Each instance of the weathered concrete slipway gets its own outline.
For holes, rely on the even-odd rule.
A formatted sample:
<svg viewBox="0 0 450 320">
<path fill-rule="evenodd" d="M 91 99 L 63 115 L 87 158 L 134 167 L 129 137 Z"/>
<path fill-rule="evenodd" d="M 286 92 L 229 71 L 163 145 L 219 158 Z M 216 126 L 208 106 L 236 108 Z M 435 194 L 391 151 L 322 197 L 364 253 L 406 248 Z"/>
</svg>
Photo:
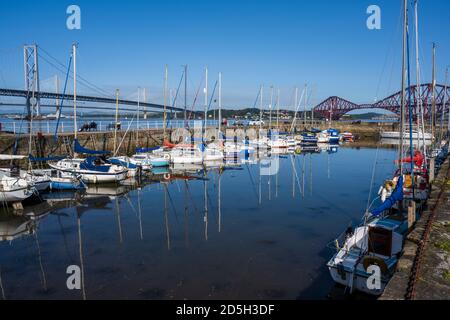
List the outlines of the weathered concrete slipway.
<svg viewBox="0 0 450 320">
<path fill-rule="evenodd" d="M 382 300 L 401 300 L 405 299 L 428 300 L 445 300 L 450 299 L 450 179 L 450 158 L 447 158 L 433 184 L 431 193 L 427 204 L 427 208 L 417 222 L 414 229 L 407 237 L 404 247 L 404 253 L 399 261 L 396 272 L 380 298 Z"/>
</svg>

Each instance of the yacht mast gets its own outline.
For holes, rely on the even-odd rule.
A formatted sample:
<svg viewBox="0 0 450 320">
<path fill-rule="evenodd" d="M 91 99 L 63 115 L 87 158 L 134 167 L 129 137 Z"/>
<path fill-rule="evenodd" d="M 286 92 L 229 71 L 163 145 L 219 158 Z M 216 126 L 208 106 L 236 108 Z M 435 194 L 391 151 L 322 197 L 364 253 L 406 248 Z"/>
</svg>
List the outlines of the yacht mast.
<svg viewBox="0 0 450 320">
<path fill-rule="evenodd" d="M 137 109 L 137 121 L 136 138 L 136 147 L 138 147 L 139 143 L 139 126 L 140 114 L 139 116 L 140 110 L 140 93 L 141 91 L 139 86 L 138 88 L 138 92 Z"/>
<path fill-rule="evenodd" d="M 420 150 L 420 134 L 422 134 L 423 154 L 424 154 L 425 168 L 426 166 L 426 159 L 425 134 L 425 127 L 424 116 L 421 92 L 420 87 L 421 89 L 420 78 L 420 69 L 419 46 L 419 34 L 418 30 L 419 26 L 418 21 L 418 2 L 419 1 L 415 0 L 414 4 L 415 20 L 415 44 L 416 66 L 416 92 L 417 110 L 418 116 L 417 114 L 418 134 L 418 147 Z"/>
<path fill-rule="evenodd" d="M 441 118 L 440 137 L 439 142 L 441 143 L 444 133 L 444 121 L 446 109 L 446 100 L 448 81 L 448 67 L 446 68 L 445 77 L 445 82 L 443 95 L 442 100 L 442 113 Z"/>
<path fill-rule="evenodd" d="M 218 86 L 219 86 L 218 90 L 219 108 L 218 115 L 219 127 L 219 131 L 220 139 L 222 139 L 221 129 L 222 121 L 222 74 L 223 73 L 219 72 L 218 79 Z"/>
<path fill-rule="evenodd" d="M 292 122 L 291 130 L 291 134 L 293 130 L 294 130 L 296 118 L 297 111 L 298 99 L 298 87 L 295 87 L 295 91 L 294 106 L 294 118 Z"/>
<path fill-rule="evenodd" d="M 403 156 L 403 144 L 404 138 L 403 140 L 404 128 L 404 114 L 406 95 L 405 93 L 406 59 L 407 31 L 407 0 L 403 0 L 403 26 L 402 61 L 402 66 L 401 95 L 401 99 L 400 122 L 400 128 L 399 132 L 400 140 L 399 155 L 399 159 L 401 160 Z M 403 164 L 400 160 L 399 162 L 400 176 L 403 172 Z"/>
<path fill-rule="evenodd" d="M 187 68 L 188 68 L 186 64 L 184 67 L 185 80 L 184 78 L 184 124 L 185 122 L 184 127 L 186 128 L 188 127 L 187 120 Z"/>
<path fill-rule="evenodd" d="M 272 114 L 273 98 L 274 93 L 273 88 L 274 90 L 273 85 L 269 88 L 271 89 L 270 98 L 269 115 L 269 129 L 271 133 L 272 125 Z"/>
<path fill-rule="evenodd" d="M 304 112 L 304 130 L 306 130 L 306 125 L 307 119 L 306 115 L 307 103 L 307 94 L 308 86 L 309 85 L 305 84 L 305 95 Z"/>
<path fill-rule="evenodd" d="M 277 125 L 277 129 L 279 132 L 279 119 L 280 103 L 280 89 L 278 89 L 277 92 L 277 123 L 276 121 Z"/>
<path fill-rule="evenodd" d="M 114 149 L 113 147 L 114 156 L 117 152 L 116 148 L 117 144 L 117 133 L 118 119 L 119 101 L 119 96 L 120 92 L 119 89 L 116 89 L 116 108 L 115 115 L 114 132 Z"/>
<path fill-rule="evenodd" d="M 261 134 L 262 126 L 263 108 L 263 85 L 261 85 L 260 90 L 260 110 L 259 127 L 259 139 L 261 139 L 260 134 Z"/>
<path fill-rule="evenodd" d="M 433 55 L 432 62 L 432 103 L 431 118 L 432 124 L 431 122 L 432 130 L 432 138 L 435 142 L 435 138 L 436 116 L 436 98 L 435 94 L 436 88 L 435 65 L 435 57 L 436 47 L 434 42 L 433 45 L 433 52 L 432 57 Z"/>
<path fill-rule="evenodd" d="M 167 91 L 168 73 L 168 68 L 167 63 L 165 67 L 164 86 L 163 92 L 164 100 L 164 104 L 163 123 L 163 140 L 167 139 L 166 138 L 166 132 L 167 114 Z"/>
<path fill-rule="evenodd" d="M 204 141 L 205 138 L 207 123 L 208 102 L 208 67 L 206 67 L 205 70 L 205 78 L 204 103 L 204 123 L 203 130 L 204 134 L 203 139 Z"/>
<path fill-rule="evenodd" d="M 74 85 L 73 102 L 74 122 L 74 139 L 77 139 L 77 90 L 77 76 L 76 61 L 77 45 L 75 42 L 72 47 L 73 53 L 73 64 L 74 72 L 73 70 L 74 76 Z"/>
</svg>

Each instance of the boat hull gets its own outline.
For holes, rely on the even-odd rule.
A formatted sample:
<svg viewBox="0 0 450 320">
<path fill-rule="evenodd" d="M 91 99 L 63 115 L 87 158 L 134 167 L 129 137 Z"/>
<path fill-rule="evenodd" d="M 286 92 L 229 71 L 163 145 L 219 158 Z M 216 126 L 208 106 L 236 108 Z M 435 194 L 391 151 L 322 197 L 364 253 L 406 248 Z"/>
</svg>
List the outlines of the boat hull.
<svg viewBox="0 0 450 320">
<path fill-rule="evenodd" d="M 26 187 L 22 187 L 24 188 L 13 189 L 15 190 L 4 191 L 0 191 L 0 201 L 3 202 L 20 202 L 27 199 L 28 198 L 34 193 Z"/>
<path fill-rule="evenodd" d="M 72 182 L 66 181 L 60 180 L 62 181 L 52 181 L 50 185 L 51 190 L 79 190 L 84 189 L 84 187 L 82 183 L 78 182 Z"/>
<path fill-rule="evenodd" d="M 381 138 L 384 139 L 400 139 L 400 132 L 396 132 L 395 131 L 391 132 L 382 132 L 381 134 Z M 413 132 L 412 135 L 413 140 L 416 139 L 432 140 L 433 136 L 429 133 L 421 134 L 423 133 Z M 404 132 L 403 135 L 403 139 L 410 139 L 410 133 L 408 132 Z"/>
<path fill-rule="evenodd" d="M 354 291 L 355 290 L 371 295 L 378 296 L 382 294 L 389 280 L 381 276 L 380 289 L 369 289 L 367 283 L 370 275 L 366 273 L 359 273 L 357 272 L 352 274 L 351 272 L 340 269 L 336 266 L 328 264 L 329 271 L 332 278 L 335 282 L 348 288 L 352 287 Z"/>
</svg>

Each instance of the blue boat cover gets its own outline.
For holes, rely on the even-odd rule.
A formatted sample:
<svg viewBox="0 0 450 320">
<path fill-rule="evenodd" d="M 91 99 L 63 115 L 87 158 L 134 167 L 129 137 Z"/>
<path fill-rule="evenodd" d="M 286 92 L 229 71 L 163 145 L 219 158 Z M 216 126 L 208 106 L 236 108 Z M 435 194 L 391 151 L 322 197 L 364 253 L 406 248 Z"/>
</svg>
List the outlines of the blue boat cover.
<svg viewBox="0 0 450 320">
<path fill-rule="evenodd" d="M 81 146 L 78 140 L 76 138 L 74 141 L 74 152 L 76 153 L 80 153 L 94 155 L 102 155 L 109 154 L 112 152 L 108 151 L 99 151 L 87 149 Z"/>
<path fill-rule="evenodd" d="M 98 158 L 94 157 L 88 157 L 85 161 L 80 164 L 80 169 L 83 170 L 97 171 L 98 172 L 104 173 L 108 172 L 110 167 L 105 165 L 97 165 L 93 162 Z"/>
<path fill-rule="evenodd" d="M 32 162 L 41 162 L 54 161 L 58 161 L 66 158 L 66 156 L 60 156 L 46 157 L 42 158 L 34 157 L 30 154 L 29 156 L 29 160 Z"/>
<path fill-rule="evenodd" d="M 398 201 L 404 200 L 403 199 L 403 175 L 401 175 L 398 180 L 396 187 L 389 198 L 381 205 L 377 208 L 371 211 L 371 215 L 377 216 L 379 215 L 386 210 L 387 210 L 394 206 L 394 204 Z"/>
<path fill-rule="evenodd" d="M 156 147 L 154 148 L 136 148 L 135 151 L 137 153 L 145 153 L 150 152 L 156 150 L 157 150 L 161 147 Z"/>
</svg>

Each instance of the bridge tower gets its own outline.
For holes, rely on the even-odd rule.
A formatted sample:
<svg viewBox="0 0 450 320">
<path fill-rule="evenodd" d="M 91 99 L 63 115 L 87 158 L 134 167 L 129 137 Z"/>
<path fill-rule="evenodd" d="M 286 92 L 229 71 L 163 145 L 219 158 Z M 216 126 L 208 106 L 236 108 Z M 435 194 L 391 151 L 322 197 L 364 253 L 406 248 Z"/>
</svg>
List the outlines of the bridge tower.
<svg viewBox="0 0 450 320">
<path fill-rule="evenodd" d="M 25 90 L 27 93 L 26 102 L 28 117 L 31 117 L 31 107 L 34 107 L 34 116 L 40 116 L 40 104 L 38 96 L 33 102 L 32 100 L 32 92 L 38 93 L 40 92 L 39 79 L 38 53 L 38 46 L 35 44 L 32 45 L 24 45 L 24 70 Z"/>
</svg>

